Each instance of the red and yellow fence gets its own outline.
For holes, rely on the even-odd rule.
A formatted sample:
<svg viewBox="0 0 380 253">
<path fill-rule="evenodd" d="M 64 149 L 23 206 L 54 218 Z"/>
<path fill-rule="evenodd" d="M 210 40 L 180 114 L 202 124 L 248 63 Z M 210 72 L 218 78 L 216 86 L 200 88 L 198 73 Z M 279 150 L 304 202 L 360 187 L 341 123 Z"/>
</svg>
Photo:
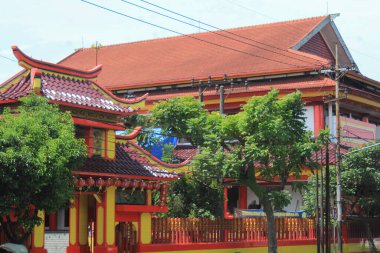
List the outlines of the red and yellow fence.
<svg viewBox="0 0 380 253">
<path fill-rule="evenodd" d="M 222 242 L 238 242 L 267 241 L 267 222 L 265 218 L 238 218 L 229 220 L 223 219 L 217 219 L 213 220 L 205 218 L 152 218 L 152 244 L 176 244 Z M 311 219 L 283 218 L 278 218 L 276 220 L 277 240 L 316 240 L 315 225 L 315 221 Z"/>
</svg>

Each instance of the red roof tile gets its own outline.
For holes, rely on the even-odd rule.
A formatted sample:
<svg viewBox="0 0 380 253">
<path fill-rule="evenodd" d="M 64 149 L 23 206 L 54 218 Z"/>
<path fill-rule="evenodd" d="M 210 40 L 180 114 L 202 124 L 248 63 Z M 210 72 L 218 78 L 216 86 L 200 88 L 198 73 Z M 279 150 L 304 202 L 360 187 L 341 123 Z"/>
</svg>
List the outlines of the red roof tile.
<svg viewBox="0 0 380 253">
<path fill-rule="evenodd" d="M 198 151 L 197 147 L 185 145 L 177 145 L 173 151 L 173 156 L 182 161 L 186 160 L 191 159 L 196 155 Z"/>
<path fill-rule="evenodd" d="M 51 74 L 44 74 L 43 72 L 41 79 L 42 79 L 41 86 L 41 90 L 44 95 L 49 99 L 55 101 L 67 102 L 69 103 L 99 108 L 112 111 L 122 112 L 126 113 L 134 110 L 130 107 L 125 107 L 119 103 L 115 102 L 104 94 L 94 87 L 94 83 L 88 80 L 81 80 L 74 78 L 65 78 L 67 77 Z"/>
<path fill-rule="evenodd" d="M 129 146 L 125 144 L 116 143 L 116 158 L 113 160 L 106 160 L 100 157 L 94 156 L 90 158 L 85 159 L 84 165 L 77 171 L 82 172 L 99 173 L 132 176 L 136 176 L 157 178 L 176 178 L 178 177 L 177 173 L 173 172 L 169 172 L 165 170 L 161 169 L 144 157 L 134 150 L 131 150 Z"/>
<path fill-rule="evenodd" d="M 326 146 L 323 146 L 320 151 L 314 153 L 312 157 L 313 161 L 315 161 L 319 163 L 321 165 L 326 165 Z M 336 144 L 332 143 L 331 142 L 328 146 L 329 154 L 329 163 L 330 165 L 334 165 L 336 162 Z M 340 152 L 342 155 L 348 152 L 348 148 L 350 147 L 342 146 L 341 147 Z"/>
<path fill-rule="evenodd" d="M 28 95 L 31 89 L 30 76 L 31 75 L 27 75 L 22 77 L 21 78 L 16 84 L 10 85 L 7 89 L 2 92 L 0 92 L 0 100 L 18 99 L 19 98 Z"/>
<path fill-rule="evenodd" d="M 123 99 L 117 98 L 105 92 L 101 92 L 101 89 L 93 82 L 88 80 L 75 78 L 76 77 L 69 77 L 57 74 L 53 74 L 42 72 L 41 77 L 41 93 L 49 99 L 53 101 L 69 103 L 75 105 L 87 106 L 89 107 L 102 109 L 110 112 L 127 113 L 134 111 Z M 30 93 L 31 89 L 31 74 L 29 73 L 24 76 L 22 76 L 18 82 L 11 84 L 2 92 L 0 92 L 0 101 L 4 100 L 17 99 L 23 97 Z M 123 102 L 118 102 L 119 99 Z"/>
<path fill-rule="evenodd" d="M 95 78 L 101 72 L 101 64 L 88 71 L 84 71 L 66 67 L 51 63 L 40 61 L 28 56 L 17 47 L 13 46 L 13 53 L 19 61 L 19 64 L 26 69 L 18 73 L 18 75 L 9 79 L 0 86 L 4 89 L 0 94 L 0 101 L 5 101 L 14 100 L 27 95 L 31 91 L 34 78 L 41 78 L 41 84 L 33 88 L 37 95 L 44 95 L 52 101 L 101 109 L 111 112 L 126 114 L 135 110 L 130 105 L 146 100 L 147 94 L 134 99 L 124 99 L 116 96 L 101 85 L 96 83 L 88 78 Z M 18 76 L 21 79 L 17 80 Z"/>
<path fill-rule="evenodd" d="M 210 75 L 214 78 L 221 77 L 225 74 L 231 77 L 267 73 L 288 72 L 292 71 L 317 68 L 324 64 L 329 64 L 329 60 L 290 49 L 327 18 L 326 16 L 298 20 L 232 29 L 227 31 L 252 39 L 247 40 L 236 37 L 236 39 L 243 40 L 249 44 L 242 43 L 225 38 L 214 33 L 208 32 L 195 34 L 191 36 L 242 51 L 247 52 L 249 55 L 219 47 L 195 40 L 187 36 L 180 36 L 101 47 L 98 51 L 97 60 L 103 67 L 103 71 L 99 74 L 98 82 L 111 89 L 134 87 L 152 84 L 160 84 L 174 82 L 189 81 L 193 78 L 206 78 Z M 60 62 L 61 65 L 81 69 L 88 69 L 94 67 L 96 50 L 92 48 L 85 48 L 77 51 Z"/>
</svg>

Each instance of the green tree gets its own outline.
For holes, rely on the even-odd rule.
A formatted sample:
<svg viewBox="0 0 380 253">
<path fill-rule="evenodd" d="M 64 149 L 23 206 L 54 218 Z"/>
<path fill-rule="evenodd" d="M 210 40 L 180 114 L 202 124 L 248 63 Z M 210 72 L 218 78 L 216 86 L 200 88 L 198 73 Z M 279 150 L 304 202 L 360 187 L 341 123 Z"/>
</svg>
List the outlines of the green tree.
<svg viewBox="0 0 380 253">
<path fill-rule="evenodd" d="M 161 215 L 165 217 L 197 217 L 195 218 L 203 217 L 214 218 L 222 215 L 223 211 L 218 204 L 222 202 L 223 192 L 219 187 L 211 187 L 203 182 L 194 179 L 192 176 L 185 175 L 178 180 L 171 182 L 168 192 L 168 199 L 167 204 L 170 212 Z"/>
<path fill-rule="evenodd" d="M 161 160 L 168 163 L 172 163 L 174 158 L 173 152 L 174 150 L 174 145 L 171 143 L 167 143 L 169 144 L 164 144 L 162 151 L 162 156 Z"/>
<path fill-rule="evenodd" d="M 6 219 L 0 219 L 1 226 L 10 240 L 16 243 L 21 243 L 26 240 L 35 226 L 41 223 L 41 219 L 37 215 L 38 210 L 44 210 L 47 214 L 66 205 L 73 192 L 72 172 L 86 155 L 86 148 L 83 140 L 76 139 L 74 126 L 69 112 L 61 112 L 57 106 L 48 103 L 47 99 L 36 95 L 32 95 L 21 99 L 21 105 L 16 109 L 5 108 L 0 122 L 0 216 Z M 16 221 L 11 221 L 12 214 L 16 217 Z"/>
<path fill-rule="evenodd" d="M 200 147 L 200 154 L 193 159 L 192 176 L 197 180 L 205 182 L 212 187 L 221 186 L 223 179 L 227 177 L 234 178 L 241 184 L 248 186 L 258 197 L 264 208 L 268 222 L 268 249 L 270 253 L 277 252 L 277 244 L 274 217 L 274 209 L 280 209 L 286 206 L 290 201 L 289 194 L 284 188 L 290 176 L 299 177 L 305 167 L 314 166 L 311 159 L 312 153 L 316 148 L 316 144 L 312 141 L 310 133 L 306 132 L 303 104 L 300 92 L 293 93 L 279 99 L 278 90 L 272 90 L 267 95 L 260 97 L 254 97 L 244 106 L 243 111 L 235 115 L 223 116 L 217 113 L 208 113 L 202 108 L 202 104 L 191 98 L 176 98 L 162 102 L 154 107 L 152 114 L 155 124 L 162 126 L 164 132 L 188 139 L 192 144 Z M 279 182 L 278 186 L 264 187 L 258 183 L 258 179 L 270 182 Z"/>
<path fill-rule="evenodd" d="M 372 232 L 371 219 L 379 216 L 380 212 L 380 145 L 375 146 L 372 142 L 363 147 L 354 149 L 343 157 L 341 176 L 342 196 L 344 212 L 349 220 L 354 220 L 363 224 L 365 228 L 371 252 L 373 253 L 377 252 L 373 239 Z M 308 186 L 309 189 L 304 196 L 306 208 L 312 213 L 315 211 L 315 176 L 310 179 Z M 330 183 L 331 195 L 335 197 L 336 187 L 336 176 L 335 169 L 333 166 L 330 170 L 331 179 Z"/>
</svg>

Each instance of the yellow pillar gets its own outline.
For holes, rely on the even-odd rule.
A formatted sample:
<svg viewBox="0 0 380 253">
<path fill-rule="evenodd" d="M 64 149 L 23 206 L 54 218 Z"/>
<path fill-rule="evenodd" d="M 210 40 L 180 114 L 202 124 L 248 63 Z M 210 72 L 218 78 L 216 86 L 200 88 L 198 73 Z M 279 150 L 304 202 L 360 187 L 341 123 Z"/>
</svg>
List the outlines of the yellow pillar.
<svg viewBox="0 0 380 253">
<path fill-rule="evenodd" d="M 32 233 L 32 242 L 31 247 L 29 252 L 32 253 L 47 253 L 47 251 L 44 247 L 45 227 L 45 218 L 44 211 L 39 210 L 37 215 L 42 219 L 42 223 L 38 226 L 35 226 Z"/>
<path fill-rule="evenodd" d="M 152 190 L 147 190 L 146 193 L 146 204 L 147 206 L 151 206 L 152 204 Z"/>
<path fill-rule="evenodd" d="M 115 245 L 115 196 L 116 186 L 111 186 L 106 188 L 101 205 L 97 203 L 97 218 L 96 235 L 97 233 L 96 240 L 97 244 L 94 248 L 94 253 L 105 253 L 103 252 L 112 253 L 117 253 L 117 248 Z"/>
<path fill-rule="evenodd" d="M 78 204 L 78 200 L 76 196 L 74 199 L 70 200 L 69 215 L 69 247 L 72 246 L 77 245 L 77 216 Z"/>
<path fill-rule="evenodd" d="M 79 226 L 78 229 L 79 245 L 83 248 L 88 248 L 88 195 L 79 195 L 79 203 L 78 222 Z"/>
<path fill-rule="evenodd" d="M 96 246 L 102 246 L 104 242 L 104 206 L 103 202 L 97 202 L 96 205 L 96 229 L 95 227 L 96 235 Z"/>
<path fill-rule="evenodd" d="M 88 238 L 88 196 L 84 194 L 81 194 L 70 201 L 69 218 L 69 245 L 67 249 L 67 253 L 89 253 Z"/>
<path fill-rule="evenodd" d="M 115 159 L 115 154 L 116 156 L 115 149 L 115 141 L 116 143 L 115 136 L 115 131 L 113 130 L 107 130 L 107 158 L 111 159 Z"/>
<path fill-rule="evenodd" d="M 149 213 L 142 213 L 140 217 L 141 227 L 140 233 L 141 243 L 144 244 L 151 244 L 152 237 L 151 236 L 151 214 Z"/>
</svg>

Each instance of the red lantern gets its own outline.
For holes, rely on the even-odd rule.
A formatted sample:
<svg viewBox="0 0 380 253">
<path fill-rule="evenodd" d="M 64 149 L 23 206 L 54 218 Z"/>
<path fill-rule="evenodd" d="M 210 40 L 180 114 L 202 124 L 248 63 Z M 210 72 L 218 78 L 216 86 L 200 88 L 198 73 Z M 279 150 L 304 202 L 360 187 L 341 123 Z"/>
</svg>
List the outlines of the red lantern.
<svg viewBox="0 0 380 253">
<path fill-rule="evenodd" d="M 117 179 L 115 179 L 114 184 L 116 187 L 120 187 L 121 183 L 121 180 Z"/>
<path fill-rule="evenodd" d="M 141 189 L 146 189 L 147 187 L 147 183 L 145 181 L 141 181 L 140 184 Z"/>
<path fill-rule="evenodd" d="M 79 179 L 77 184 L 80 189 L 86 185 L 86 183 L 84 179 L 82 178 Z"/>
<path fill-rule="evenodd" d="M 108 186 L 106 187 L 114 185 L 114 180 L 110 178 L 108 178 L 106 182 L 106 186 Z"/>
<path fill-rule="evenodd" d="M 139 181 L 134 180 L 133 182 L 132 180 L 131 187 L 135 189 L 136 188 L 139 186 Z"/>
<path fill-rule="evenodd" d="M 101 178 L 100 178 L 96 180 L 96 186 L 100 188 L 104 186 L 105 184 L 104 180 Z"/>
<path fill-rule="evenodd" d="M 86 180 L 87 186 L 91 187 L 94 186 L 95 182 L 95 180 L 91 177 L 90 177 Z"/>
<path fill-rule="evenodd" d="M 159 182 L 155 182 L 157 183 L 154 183 L 154 188 L 155 190 L 159 190 L 161 186 Z"/>
<path fill-rule="evenodd" d="M 131 185 L 131 181 L 127 180 L 123 180 L 121 183 L 121 187 L 123 188 L 127 188 Z"/>
<path fill-rule="evenodd" d="M 167 192 L 167 185 L 166 184 L 162 184 L 161 188 L 161 192 L 164 194 L 168 193 Z"/>
<path fill-rule="evenodd" d="M 148 190 L 152 190 L 153 188 L 153 184 L 150 182 L 147 183 L 147 188 L 146 189 Z"/>
</svg>

